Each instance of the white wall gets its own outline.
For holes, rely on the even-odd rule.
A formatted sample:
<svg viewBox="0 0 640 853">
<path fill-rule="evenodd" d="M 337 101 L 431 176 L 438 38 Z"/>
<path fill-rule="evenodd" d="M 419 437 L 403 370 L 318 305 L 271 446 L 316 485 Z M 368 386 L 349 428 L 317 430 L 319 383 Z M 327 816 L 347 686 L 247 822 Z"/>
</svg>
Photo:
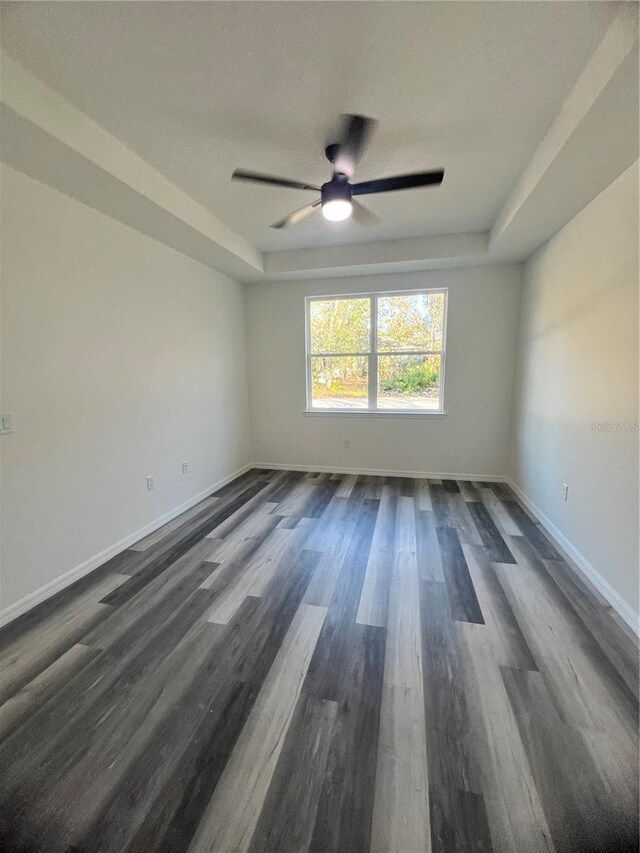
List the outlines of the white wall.
<svg viewBox="0 0 640 853">
<path fill-rule="evenodd" d="M 503 264 L 499 266 L 325 280 L 251 284 L 247 289 L 250 394 L 254 462 L 261 463 L 360 469 L 501 476 L 507 474 L 511 402 L 519 304 L 521 267 Z M 443 286 L 449 287 L 445 405 L 446 417 L 305 414 L 304 296 Z M 343 448 L 348 438 L 351 448 Z"/>
<path fill-rule="evenodd" d="M 597 197 L 526 263 L 514 423 L 513 471 L 516 484 L 635 612 L 638 608 L 638 434 L 637 430 L 596 431 L 591 424 L 638 424 L 638 167 L 636 163 Z M 562 482 L 570 485 L 568 502 L 562 502 Z"/>
<path fill-rule="evenodd" d="M 2 460 L 2 608 L 6 608 L 171 510 L 249 462 L 244 313 L 242 286 L 151 239 L 9 168 L 2 169 L 2 411 L 15 415 L 16 433 L 0 437 Z M 145 476 L 155 474 L 155 491 L 146 491 Z M 188 460 L 192 472 L 182 476 L 181 461 Z"/>
</svg>

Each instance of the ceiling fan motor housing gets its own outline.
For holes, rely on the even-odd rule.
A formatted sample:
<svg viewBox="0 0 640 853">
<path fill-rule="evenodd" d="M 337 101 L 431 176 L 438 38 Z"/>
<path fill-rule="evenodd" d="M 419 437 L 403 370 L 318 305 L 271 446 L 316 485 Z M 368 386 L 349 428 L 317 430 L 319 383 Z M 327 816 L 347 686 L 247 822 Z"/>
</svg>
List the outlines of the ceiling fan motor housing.
<svg viewBox="0 0 640 853">
<path fill-rule="evenodd" d="M 321 187 L 321 199 L 323 205 L 330 201 L 341 200 L 350 202 L 352 197 L 352 188 L 346 176 L 338 173 L 334 175 L 331 181 L 324 183 Z"/>
</svg>

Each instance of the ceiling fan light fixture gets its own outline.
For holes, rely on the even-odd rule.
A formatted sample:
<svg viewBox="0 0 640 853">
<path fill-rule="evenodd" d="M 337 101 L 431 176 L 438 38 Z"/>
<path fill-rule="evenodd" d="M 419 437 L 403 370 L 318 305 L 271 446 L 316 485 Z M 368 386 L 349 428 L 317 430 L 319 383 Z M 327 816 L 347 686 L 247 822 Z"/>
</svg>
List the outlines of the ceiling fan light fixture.
<svg viewBox="0 0 640 853">
<path fill-rule="evenodd" d="M 345 220 L 351 216 L 353 208 L 351 200 L 351 187 L 345 174 L 338 173 L 329 181 L 321 186 L 322 213 L 325 218 L 330 221 L 336 222 Z"/>
<path fill-rule="evenodd" d="M 351 201 L 344 199 L 333 199 L 322 204 L 322 213 L 326 220 L 336 222 L 343 221 L 350 217 L 353 209 Z"/>
</svg>

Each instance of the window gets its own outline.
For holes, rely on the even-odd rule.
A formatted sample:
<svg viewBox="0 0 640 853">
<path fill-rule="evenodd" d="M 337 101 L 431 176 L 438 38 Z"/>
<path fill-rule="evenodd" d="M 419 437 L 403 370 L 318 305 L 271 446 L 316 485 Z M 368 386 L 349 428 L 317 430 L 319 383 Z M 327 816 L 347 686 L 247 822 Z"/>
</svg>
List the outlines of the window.
<svg viewBox="0 0 640 853">
<path fill-rule="evenodd" d="M 443 402 L 447 290 L 427 290 L 338 297 L 311 297 L 306 299 L 307 341 L 307 410 L 316 412 L 329 411 L 345 411 L 421 413 L 443 413 Z"/>
</svg>

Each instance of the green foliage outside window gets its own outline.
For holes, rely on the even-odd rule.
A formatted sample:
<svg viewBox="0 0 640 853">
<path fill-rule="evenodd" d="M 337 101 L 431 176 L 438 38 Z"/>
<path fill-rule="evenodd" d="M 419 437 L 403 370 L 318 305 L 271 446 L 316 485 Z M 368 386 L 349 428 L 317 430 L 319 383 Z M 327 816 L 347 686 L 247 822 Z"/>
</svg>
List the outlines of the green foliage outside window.
<svg viewBox="0 0 640 853">
<path fill-rule="evenodd" d="M 375 299 L 376 335 L 371 335 L 372 301 L 368 296 L 312 300 L 309 306 L 309 333 L 312 399 L 345 398 L 365 402 L 368 397 L 368 384 L 370 380 L 376 383 L 379 398 L 407 397 L 438 399 L 440 388 L 441 357 L 438 353 L 443 349 L 445 294 L 441 292 L 381 295 Z M 369 377 L 369 352 L 372 345 L 372 337 L 376 337 L 377 377 Z"/>
</svg>

